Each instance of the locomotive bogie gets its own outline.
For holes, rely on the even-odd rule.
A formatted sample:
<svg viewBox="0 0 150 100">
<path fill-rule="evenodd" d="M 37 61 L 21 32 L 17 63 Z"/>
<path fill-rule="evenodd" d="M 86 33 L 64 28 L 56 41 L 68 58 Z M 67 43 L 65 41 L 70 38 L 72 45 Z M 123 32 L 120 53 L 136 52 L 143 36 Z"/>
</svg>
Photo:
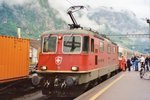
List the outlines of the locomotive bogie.
<svg viewBox="0 0 150 100">
<path fill-rule="evenodd" d="M 86 90 L 88 85 L 87 83 L 80 85 L 79 85 L 75 82 L 77 81 L 72 78 L 74 77 L 68 76 L 68 78 L 66 77 L 67 78 L 62 77 L 64 78 L 60 77 L 62 78 L 58 77 L 53 78 L 47 77 L 47 78 L 45 77 L 42 81 L 44 82 L 42 82 L 43 84 L 42 87 L 43 85 L 42 90 L 42 94 L 56 97 L 75 97 L 82 93 Z"/>
</svg>

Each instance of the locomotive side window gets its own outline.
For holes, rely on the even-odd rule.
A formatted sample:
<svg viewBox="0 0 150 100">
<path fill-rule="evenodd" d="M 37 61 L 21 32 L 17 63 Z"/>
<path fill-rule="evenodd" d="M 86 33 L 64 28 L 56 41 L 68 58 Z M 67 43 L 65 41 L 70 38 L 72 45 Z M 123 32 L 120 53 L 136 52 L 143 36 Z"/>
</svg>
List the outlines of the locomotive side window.
<svg viewBox="0 0 150 100">
<path fill-rule="evenodd" d="M 68 53 L 79 53 L 81 50 L 81 36 L 64 36 L 63 43 L 63 52 Z"/>
<path fill-rule="evenodd" d="M 117 52 L 116 51 L 116 48 L 114 46 L 113 48 L 113 53 Z"/>
<path fill-rule="evenodd" d="M 94 39 L 91 39 L 91 52 L 94 52 Z"/>
<path fill-rule="evenodd" d="M 111 52 L 111 48 L 110 44 L 108 44 L 107 51 L 110 55 Z"/>
<path fill-rule="evenodd" d="M 100 42 L 100 51 L 103 52 L 104 52 L 104 42 Z"/>
<path fill-rule="evenodd" d="M 83 52 L 88 52 L 89 48 L 89 37 L 88 36 L 84 36 L 83 39 Z"/>
<path fill-rule="evenodd" d="M 57 38 L 58 37 L 54 36 L 49 37 L 51 36 L 47 37 L 44 37 L 43 42 L 43 52 L 56 52 L 56 44 Z"/>
</svg>

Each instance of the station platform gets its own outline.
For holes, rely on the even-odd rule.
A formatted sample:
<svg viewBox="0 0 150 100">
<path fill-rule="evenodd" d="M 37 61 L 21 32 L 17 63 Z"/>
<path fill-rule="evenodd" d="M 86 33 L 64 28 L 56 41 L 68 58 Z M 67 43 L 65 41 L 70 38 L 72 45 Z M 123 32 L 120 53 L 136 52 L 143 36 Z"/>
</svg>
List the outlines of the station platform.
<svg viewBox="0 0 150 100">
<path fill-rule="evenodd" d="M 150 80 L 142 79 L 140 78 L 139 73 L 140 72 L 130 71 L 132 72 L 125 71 L 127 72 L 122 72 L 116 75 L 104 82 L 100 84 L 76 98 L 73 100 L 150 100 Z"/>
</svg>

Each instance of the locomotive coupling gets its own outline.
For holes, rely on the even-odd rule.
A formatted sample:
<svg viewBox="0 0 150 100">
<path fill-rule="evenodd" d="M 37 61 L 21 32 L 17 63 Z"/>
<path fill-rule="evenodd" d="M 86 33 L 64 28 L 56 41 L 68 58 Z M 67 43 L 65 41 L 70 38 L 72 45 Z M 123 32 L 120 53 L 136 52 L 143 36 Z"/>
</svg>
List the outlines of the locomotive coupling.
<svg viewBox="0 0 150 100">
<path fill-rule="evenodd" d="M 39 77 L 37 73 L 35 73 L 30 76 L 32 84 L 35 86 L 39 85 L 40 81 L 41 81 L 41 77 Z"/>
</svg>

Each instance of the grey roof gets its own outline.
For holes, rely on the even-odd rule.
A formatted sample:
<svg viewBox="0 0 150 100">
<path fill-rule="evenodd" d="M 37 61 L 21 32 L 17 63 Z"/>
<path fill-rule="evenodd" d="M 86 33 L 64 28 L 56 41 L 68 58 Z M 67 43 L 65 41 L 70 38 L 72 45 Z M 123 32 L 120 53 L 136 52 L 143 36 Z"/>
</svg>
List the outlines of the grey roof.
<svg viewBox="0 0 150 100">
<path fill-rule="evenodd" d="M 56 34 L 60 33 L 63 34 L 82 34 L 80 33 L 85 34 L 91 34 L 92 35 L 97 34 L 93 32 L 88 30 L 82 29 L 69 29 L 67 30 L 52 30 L 44 32 L 42 33 L 45 34 Z"/>
<path fill-rule="evenodd" d="M 112 43 L 116 45 L 116 43 L 114 43 L 111 41 L 110 40 L 109 38 L 101 34 L 100 34 L 97 32 L 91 29 L 70 29 L 66 30 L 52 30 L 41 33 L 44 35 L 49 34 L 83 34 L 94 35 L 102 39 L 105 39 L 107 41 L 112 42 Z"/>
</svg>

